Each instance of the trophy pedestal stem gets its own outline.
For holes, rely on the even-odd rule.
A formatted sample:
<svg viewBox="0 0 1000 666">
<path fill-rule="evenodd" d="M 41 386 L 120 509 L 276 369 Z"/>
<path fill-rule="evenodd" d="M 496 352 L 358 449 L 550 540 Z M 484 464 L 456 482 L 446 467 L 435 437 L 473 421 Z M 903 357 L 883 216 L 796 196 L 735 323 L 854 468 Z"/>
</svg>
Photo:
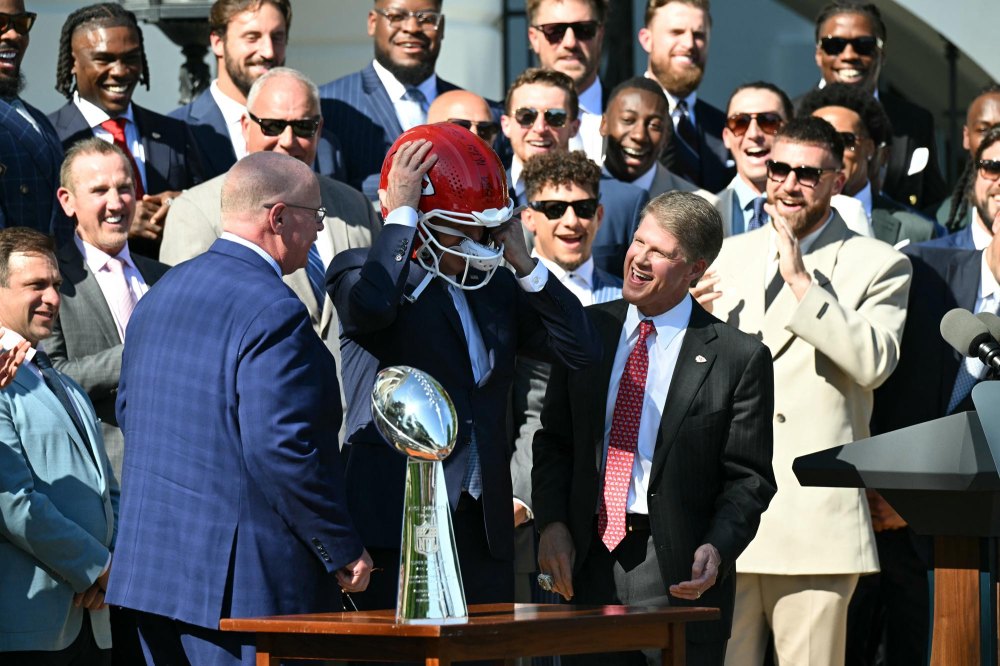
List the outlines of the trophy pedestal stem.
<svg viewBox="0 0 1000 666">
<path fill-rule="evenodd" d="M 467 610 L 448 500 L 442 462 L 409 458 L 407 465 L 398 596 L 396 618 L 399 623 L 460 623 L 467 621 Z"/>
</svg>

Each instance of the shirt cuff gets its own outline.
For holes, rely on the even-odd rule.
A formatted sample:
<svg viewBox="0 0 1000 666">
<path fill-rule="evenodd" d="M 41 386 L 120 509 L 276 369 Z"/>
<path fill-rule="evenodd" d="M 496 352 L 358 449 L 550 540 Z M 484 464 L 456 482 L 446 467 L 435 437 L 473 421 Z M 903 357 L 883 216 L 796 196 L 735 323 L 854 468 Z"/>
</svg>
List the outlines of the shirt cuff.
<svg viewBox="0 0 1000 666">
<path fill-rule="evenodd" d="M 516 497 L 514 497 L 513 502 L 525 508 L 527 517 L 527 521 L 531 521 L 534 517 L 533 512 L 529 506 L 524 502 Z"/>
<path fill-rule="evenodd" d="M 412 228 L 416 228 L 418 220 L 417 212 L 414 208 L 407 206 L 403 206 L 395 209 L 388 214 L 385 219 L 385 224 L 396 224 Z"/>
<path fill-rule="evenodd" d="M 522 289 L 527 292 L 534 293 L 541 291 L 546 284 L 549 277 L 549 271 L 542 262 L 536 260 L 535 268 L 527 275 L 517 279 Z"/>
</svg>

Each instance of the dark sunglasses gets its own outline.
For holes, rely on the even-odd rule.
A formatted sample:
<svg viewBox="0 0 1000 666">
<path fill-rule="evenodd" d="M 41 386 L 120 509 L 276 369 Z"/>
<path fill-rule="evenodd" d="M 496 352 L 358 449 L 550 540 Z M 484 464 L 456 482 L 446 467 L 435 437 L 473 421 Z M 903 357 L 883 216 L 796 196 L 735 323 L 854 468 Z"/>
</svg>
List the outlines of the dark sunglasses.
<svg viewBox="0 0 1000 666">
<path fill-rule="evenodd" d="M 849 39 L 841 37 L 827 36 L 820 39 L 819 45 L 822 51 L 831 56 L 835 56 L 841 54 L 849 44 L 857 55 L 864 56 L 871 56 L 878 50 L 882 48 L 883 44 L 882 40 L 873 36 L 863 36 Z"/>
<path fill-rule="evenodd" d="M 561 42 L 564 38 L 565 34 L 568 29 L 572 28 L 575 38 L 580 41 L 589 41 L 595 37 L 601 24 L 597 21 L 586 21 L 567 23 L 551 23 L 531 26 L 542 33 L 550 44 L 556 44 Z"/>
<path fill-rule="evenodd" d="M 248 117 L 260 126 L 262 132 L 265 136 L 272 137 L 280 136 L 284 131 L 286 127 L 291 126 L 294 136 L 301 138 L 312 138 L 316 135 L 321 119 L 318 115 L 312 118 L 293 120 L 259 118 L 247 110 Z"/>
<path fill-rule="evenodd" d="M 563 109 L 550 108 L 543 112 L 544 122 L 551 127 L 556 128 L 560 128 L 564 126 L 569 118 L 567 112 Z M 531 127 L 537 119 L 539 114 L 539 110 L 531 107 L 523 107 L 515 110 L 514 115 L 515 121 L 523 128 Z"/>
<path fill-rule="evenodd" d="M 737 136 L 743 136 L 748 130 L 752 121 L 756 119 L 758 125 L 761 131 L 766 134 L 773 135 L 777 133 L 784 121 L 779 113 L 772 112 L 767 112 L 763 113 L 740 113 L 729 116 L 726 121 L 726 127 Z"/>
<path fill-rule="evenodd" d="M 492 143 L 499 131 L 499 124 L 491 121 L 473 121 L 462 119 L 448 119 L 449 123 L 457 125 L 476 134 L 480 138 L 487 143 Z"/>
<path fill-rule="evenodd" d="M 976 163 L 980 177 L 990 180 L 996 180 L 1000 179 L 1000 160 L 979 160 Z"/>
<path fill-rule="evenodd" d="M 16 14 L 0 13 L 0 35 L 6 32 L 12 27 L 18 34 L 27 35 L 31 29 L 38 15 L 32 12 L 26 12 L 24 13 Z"/>
<path fill-rule="evenodd" d="M 561 219 L 565 214 L 568 207 L 572 207 L 577 217 L 587 219 L 593 218 L 596 213 L 598 205 L 598 200 L 594 198 L 571 201 L 552 200 L 531 202 L 529 205 L 533 210 L 543 213 L 548 219 L 552 220 Z"/>
<path fill-rule="evenodd" d="M 804 166 L 793 167 L 786 163 L 772 160 L 767 160 L 766 165 L 768 178 L 778 183 L 782 183 L 786 180 L 790 173 L 794 173 L 799 184 L 811 188 L 816 186 L 824 174 L 837 171 L 839 169 L 831 168 L 825 169 L 820 167 Z"/>
</svg>

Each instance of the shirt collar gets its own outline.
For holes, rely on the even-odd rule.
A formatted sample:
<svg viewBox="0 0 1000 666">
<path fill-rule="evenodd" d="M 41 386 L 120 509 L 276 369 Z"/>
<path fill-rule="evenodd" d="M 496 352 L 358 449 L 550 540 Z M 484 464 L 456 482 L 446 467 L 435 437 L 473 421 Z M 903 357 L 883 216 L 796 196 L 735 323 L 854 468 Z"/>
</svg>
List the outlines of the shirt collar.
<svg viewBox="0 0 1000 666">
<path fill-rule="evenodd" d="M 603 93 L 602 85 L 599 77 L 596 77 L 594 82 L 585 90 L 579 93 L 579 107 L 580 111 L 596 115 L 601 115 L 603 111 L 603 107 L 602 103 Z"/>
<path fill-rule="evenodd" d="M 688 111 L 692 123 L 694 124 L 694 109 L 697 100 L 696 91 L 692 91 L 687 97 L 679 98 L 673 95 L 664 88 L 662 89 L 668 100 L 669 111 L 672 116 L 681 98 L 687 103 Z M 652 72 L 648 70 L 643 75 L 647 78 L 658 82 Z"/>
<path fill-rule="evenodd" d="M 986 252 L 981 252 L 981 272 L 979 284 L 979 299 L 981 300 L 988 296 L 993 295 L 996 303 L 1000 301 L 1000 288 L 994 275 L 987 264 L 986 257 Z"/>
<path fill-rule="evenodd" d="M 873 195 L 870 180 L 862 190 L 857 193 L 854 198 L 861 202 L 869 220 L 871 221 L 873 205 Z"/>
<path fill-rule="evenodd" d="M 690 294 L 685 294 L 684 298 L 676 305 L 667 311 L 651 317 L 646 317 L 639 312 L 637 306 L 630 304 L 627 309 L 624 324 L 624 330 L 626 334 L 626 339 L 631 339 L 637 336 L 640 323 L 645 319 L 651 320 L 656 328 L 656 337 L 654 343 L 665 347 L 673 340 L 677 333 L 687 328 L 689 323 L 693 307 L 693 301 Z"/>
<path fill-rule="evenodd" d="M 220 238 L 233 242 L 249 249 L 255 253 L 267 262 L 277 274 L 279 278 L 282 278 L 282 271 L 276 260 L 260 247 L 254 243 L 231 232 L 225 231 L 221 234 Z"/>
<path fill-rule="evenodd" d="M 977 208 L 973 207 L 973 219 L 970 225 L 972 238 L 974 246 L 977 250 L 981 250 L 987 247 L 990 243 L 992 239 L 992 235 L 985 229 L 985 225 L 982 221 Z"/>
<path fill-rule="evenodd" d="M 210 91 L 213 98 L 220 110 L 227 125 L 228 126 L 239 123 L 246 109 L 245 105 L 233 99 L 224 93 L 218 86 L 218 79 L 214 79 L 210 87 Z"/>
<path fill-rule="evenodd" d="M 586 261 L 578 267 L 572 271 L 567 271 L 553 261 L 541 256 L 533 249 L 531 255 L 539 259 L 556 279 L 561 282 L 565 282 L 570 274 L 581 283 L 589 290 L 593 291 L 593 283 L 594 263 L 593 256 L 588 257 Z"/>
<path fill-rule="evenodd" d="M 371 61 L 375 72 L 393 103 L 400 101 L 407 90 L 407 86 L 402 83 L 390 72 L 376 60 Z M 437 81 L 436 74 L 432 73 L 429 77 L 415 87 L 423 93 L 428 105 L 433 102 L 437 95 Z"/>
<path fill-rule="evenodd" d="M 96 105 L 80 97 L 78 92 L 73 92 L 73 102 L 77 107 L 80 112 L 91 128 L 97 127 L 112 117 L 107 112 Z M 124 113 L 117 117 L 125 118 L 130 123 L 134 123 L 133 107 L 130 103 Z"/>
<path fill-rule="evenodd" d="M 741 210 L 747 210 L 758 196 L 766 196 L 766 193 L 759 194 L 752 189 L 750 185 L 746 183 L 740 175 L 736 175 L 728 187 L 733 190 L 736 196 L 739 206 Z"/>
<path fill-rule="evenodd" d="M 517 155 L 513 155 L 510 171 L 511 184 L 513 185 L 515 191 L 519 196 L 524 190 L 520 183 L 521 173 L 523 170 L 523 163 Z M 516 191 L 521 187 L 521 192 Z"/>
<path fill-rule="evenodd" d="M 799 240 L 800 253 L 804 256 L 810 251 L 812 246 L 820 235 L 826 228 L 832 220 L 835 212 L 831 209 L 829 216 L 818 228 L 803 238 Z M 778 259 L 777 242 L 777 233 L 772 222 L 768 227 L 770 230 L 769 253 L 769 261 L 774 261 Z"/>
<path fill-rule="evenodd" d="M 121 260 L 127 266 L 134 267 L 135 265 L 131 259 L 127 242 L 116 255 L 111 255 L 97 247 L 84 240 L 78 235 L 74 235 L 74 240 L 86 264 L 92 273 L 95 274 L 104 270 L 108 262 L 112 257 L 116 257 Z"/>
</svg>

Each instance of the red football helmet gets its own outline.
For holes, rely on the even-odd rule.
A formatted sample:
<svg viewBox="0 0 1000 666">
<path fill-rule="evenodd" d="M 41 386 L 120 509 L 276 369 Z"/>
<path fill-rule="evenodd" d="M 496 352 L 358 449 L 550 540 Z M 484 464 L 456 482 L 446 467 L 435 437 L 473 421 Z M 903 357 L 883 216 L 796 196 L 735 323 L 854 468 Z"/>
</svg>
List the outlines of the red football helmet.
<svg viewBox="0 0 1000 666">
<path fill-rule="evenodd" d="M 439 158 L 425 177 L 418 208 L 418 230 L 422 243 L 417 252 L 417 260 L 428 271 L 463 289 L 474 289 L 483 286 L 499 266 L 503 255 L 503 247 L 490 240 L 485 245 L 467 237 L 454 224 L 494 228 L 506 223 L 513 215 L 514 205 L 508 191 L 505 172 L 498 156 L 488 145 L 472 132 L 451 123 L 439 123 L 414 127 L 400 135 L 388 152 L 381 171 L 380 188 L 386 188 L 395 153 L 403 143 L 424 138 L 433 144 L 432 152 Z M 459 256 L 467 262 L 463 274 L 455 277 L 439 273 L 439 261 L 444 254 Z M 463 238 L 460 244 L 446 248 L 438 242 L 431 230 Z M 486 273 L 486 278 L 469 280 L 471 269 Z M 434 223 L 435 218 L 453 224 L 446 226 Z M 383 208 L 383 217 L 389 213 Z"/>
</svg>

